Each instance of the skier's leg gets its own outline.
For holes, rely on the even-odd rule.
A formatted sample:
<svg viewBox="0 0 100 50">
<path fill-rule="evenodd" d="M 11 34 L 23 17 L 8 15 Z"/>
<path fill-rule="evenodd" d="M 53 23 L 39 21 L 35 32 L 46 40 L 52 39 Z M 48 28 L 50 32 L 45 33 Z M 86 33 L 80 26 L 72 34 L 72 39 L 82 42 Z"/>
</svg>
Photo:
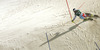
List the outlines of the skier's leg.
<svg viewBox="0 0 100 50">
<path fill-rule="evenodd" d="M 91 14 L 90 15 L 88 19 L 88 20 L 92 20 L 90 21 L 94 20 L 91 18 L 95 15 Z"/>
<path fill-rule="evenodd" d="M 92 21 L 94 19 L 91 18 L 89 18 L 87 19 Z"/>
<path fill-rule="evenodd" d="M 88 18 L 88 20 L 92 20 L 90 21 L 94 20 L 91 18 L 95 15 L 89 13 L 85 13 Z"/>
<path fill-rule="evenodd" d="M 85 12 L 86 16 L 91 17 L 92 16 L 91 13 L 86 13 Z"/>
</svg>

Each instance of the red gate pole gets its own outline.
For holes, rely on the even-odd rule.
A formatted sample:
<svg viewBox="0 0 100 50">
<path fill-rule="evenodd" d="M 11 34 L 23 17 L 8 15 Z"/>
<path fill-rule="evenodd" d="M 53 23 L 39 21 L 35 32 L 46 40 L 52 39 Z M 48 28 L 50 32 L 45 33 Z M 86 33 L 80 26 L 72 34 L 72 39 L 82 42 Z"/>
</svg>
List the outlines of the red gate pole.
<svg viewBox="0 0 100 50">
<path fill-rule="evenodd" d="M 66 0 L 67 5 L 70 16 L 70 17 L 72 21 L 72 17 L 69 6 L 68 1 Z"/>
<path fill-rule="evenodd" d="M 83 4 L 77 9 L 79 9 L 83 6 L 85 2 L 83 2 Z"/>
</svg>

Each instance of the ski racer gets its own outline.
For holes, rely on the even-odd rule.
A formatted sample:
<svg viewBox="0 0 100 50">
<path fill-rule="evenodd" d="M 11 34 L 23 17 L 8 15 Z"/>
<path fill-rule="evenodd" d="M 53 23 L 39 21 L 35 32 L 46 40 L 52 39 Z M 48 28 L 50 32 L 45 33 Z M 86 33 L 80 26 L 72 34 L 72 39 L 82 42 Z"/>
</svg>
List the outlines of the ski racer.
<svg viewBox="0 0 100 50">
<path fill-rule="evenodd" d="M 78 17 L 84 20 L 82 21 L 85 21 L 89 19 L 90 20 L 94 20 L 91 18 L 90 17 L 92 15 L 85 15 L 87 14 L 83 13 L 79 10 L 76 10 L 74 7 L 73 11 L 75 15 L 75 16 L 72 20 L 73 23 L 76 18 L 76 16 L 80 16 Z M 89 18 L 87 19 L 88 16 Z"/>
</svg>

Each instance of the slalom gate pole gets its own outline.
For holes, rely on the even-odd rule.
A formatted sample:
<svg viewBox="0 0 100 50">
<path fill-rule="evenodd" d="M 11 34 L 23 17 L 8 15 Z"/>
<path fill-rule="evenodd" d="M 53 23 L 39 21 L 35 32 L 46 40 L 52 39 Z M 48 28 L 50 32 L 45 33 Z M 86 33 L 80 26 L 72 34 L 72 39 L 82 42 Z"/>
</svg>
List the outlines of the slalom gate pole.
<svg viewBox="0 0 100 50">
<path fill-rule="evenodd" d="M 46 35 L 48 44 L 49 50 L 51 50 L 49 42 L 47 32 Z"/>
<path fill-rule="evenodd" d="M 70 17 L 72 21 L 72 17 L 69 6 L 68 1 L 66 0 L 67 5 L 70 16 Z"/>
<path fill-rule="evenodd" d="M 83 2 L 83 4 L 77 9 L 79 9 L 83 6 L 85 2 Z"/>
<path fill-rule="evenodd" d="M 100 49 L 96 42 L 94 42 L 99 50 L 100 50 Z"/>
</svg>

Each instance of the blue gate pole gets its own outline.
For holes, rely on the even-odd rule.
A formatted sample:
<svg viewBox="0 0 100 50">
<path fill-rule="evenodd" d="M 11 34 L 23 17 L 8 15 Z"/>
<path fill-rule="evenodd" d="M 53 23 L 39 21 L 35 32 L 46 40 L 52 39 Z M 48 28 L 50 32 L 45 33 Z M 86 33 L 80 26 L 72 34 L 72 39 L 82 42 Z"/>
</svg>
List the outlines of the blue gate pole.
<svg viewBox="0 0 100 50">
<path fill-rule="evenodd" d="M 47 32 L 46 35 L 48 44 L 49 50 L 51 50 L 49 42 Z"/>
</svg>

